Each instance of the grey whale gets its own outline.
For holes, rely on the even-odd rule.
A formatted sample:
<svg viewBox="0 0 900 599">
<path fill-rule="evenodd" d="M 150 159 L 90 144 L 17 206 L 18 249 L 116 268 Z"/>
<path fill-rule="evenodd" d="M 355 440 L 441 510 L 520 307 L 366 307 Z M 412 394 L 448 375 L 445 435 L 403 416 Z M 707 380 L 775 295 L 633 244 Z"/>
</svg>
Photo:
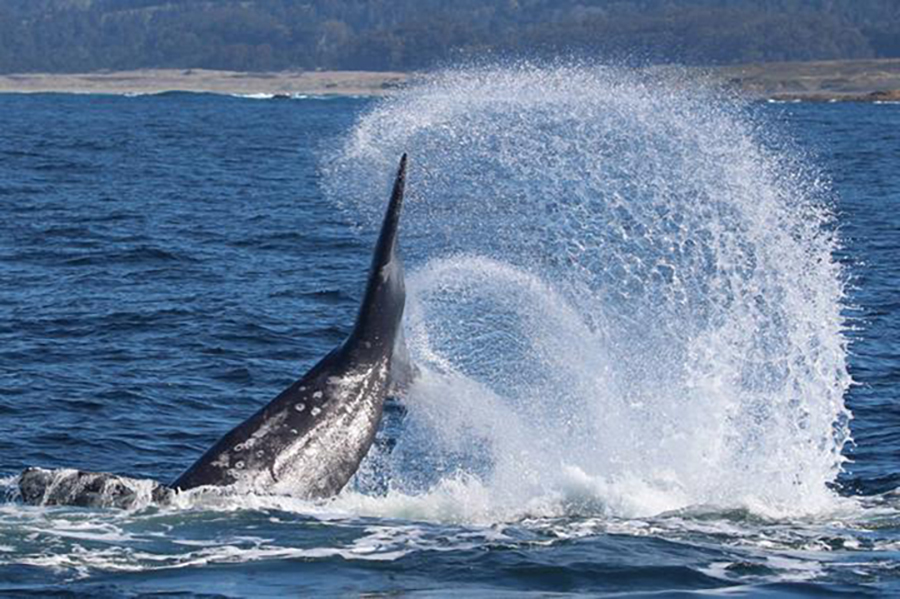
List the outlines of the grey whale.
<svg viewBox="0 0 900 599">
<path fill-rule="evenodd" d="M 375 248 L 365 291 L 354 327 L 345 341 L 323 358 L 303 376 L 242 423 L 227 433 L 169 486 L 152 481 L 142 481 L 108 473 L 28 468 L 20 475 L 18 485 L 22 499 L 30 504 L 129 507 L 143 495 L 160 504 L 169 501 L 175 492 L 206 486 L 225 487 L 240 492 L 289 495 L 305 499 L 319 499 L 337 495 L 355 473 L 373 443 L 388 395 L 410 379 L 412 373 L 400 327 L 405 305 L 404 268 L 398 252 L 399 221 L 403 203 L 407 158 L 405 153 L 401 158 L 392 193 Z"/>
</svg>

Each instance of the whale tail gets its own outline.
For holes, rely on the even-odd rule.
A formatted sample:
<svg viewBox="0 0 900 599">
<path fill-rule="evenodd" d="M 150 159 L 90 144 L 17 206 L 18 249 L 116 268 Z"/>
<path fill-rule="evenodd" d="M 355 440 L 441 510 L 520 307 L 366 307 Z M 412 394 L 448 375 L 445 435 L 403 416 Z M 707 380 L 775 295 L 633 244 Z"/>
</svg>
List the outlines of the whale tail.
<svg viewBox="0 0 900 599">
<path fill-rule="evenodd" d="M 233 486 L 259 492 L 283 493 L 308 498 L 328 497 L 340 491 L 354 473 L 371 446 L 380 423 L 385 399 L 389 395 L 402 394 L 415 371 L 410 366 L 401 328 L 405 302 L 404 267 L 398 251 L 399 226 L 407 171 L 406 154 L 400 160 L 391 196 L 374 250 L 368 277 L 356 321 L 347 339 L 310 369 L 307 373 L 247 420 L 230 431 L 172 484 L 174 488 L 184 490 L 204 485 Z"/>
<path fill-rule="evenodd" d="M 392 343 L 389 376 L 390 386 L 388 392 L 389 396 L 403 396 L 418 372 L 411 361 L 400 321 L 405 305 L 405 269 L 398 251 L 399 222 L 403 206 L 407 168 L 407 154 L 403 153 L 401 158 L 393 186 L 392 193 L 374 251 L 365 292 L 353 330 L 344 345 L 357 347 L 358 354 L 360 344 L 379 353 L 384 351 L 373 339 Z M 383 331 L 385 322 L 396 323 L 388 329 Z"/>
<path fill-rule="evenodd" d="M 257 412 L 222 437 L 169 487 L 112 474 L 69 470 L 49 471 L 36 468 L 26 469 L 18 479 L 22 499 L 27 503 L 127 507 L 144 497 L 160 504 L 170 500 L 174 489 L 185 490 L 205 485 L 233 486 L 251 491 L 285 493 L 306 498 L 322 498 L 338 493 L 351 478 L 370 447 L 380 424 L 386 396 L 402 394 L 414 375 L 401 329 L 405 300 L 404 268 L 398 252 L 399 220 L 403 202 L 407 160 L 405 153 L 400 162 L 390 201 L 375 248 L 366 287 L 354 327 L 346 341 L 322 359 L 302 377 Z"/>
</svg>

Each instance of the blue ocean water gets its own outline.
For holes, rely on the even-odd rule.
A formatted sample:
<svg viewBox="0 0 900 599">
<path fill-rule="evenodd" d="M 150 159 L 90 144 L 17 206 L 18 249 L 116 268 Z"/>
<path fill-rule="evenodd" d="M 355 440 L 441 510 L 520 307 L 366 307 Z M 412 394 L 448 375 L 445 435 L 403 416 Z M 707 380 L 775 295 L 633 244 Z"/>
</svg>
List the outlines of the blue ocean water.
<svg viewBox="0 0 900 599">
<path fill-rule="evenodd" d="M 621 72 L 510 70 L 439 75 L 391 99 L 351 98 L 268 100 L 180 93 L 133 97 L 78 95 L 0 95 L 0 487 L 0 596 L 248 596 L 393 594 L 558 595 L 574 594 L 891 595 L 900 591 L 900 411 L 898 407 L 900 242 L 900 106 L 887 104 L 751 104 Z M 313 503 L 279 497 L 182 496 L 174 506 L 143 505 L 129 511 L 22 505 L 15 497 L 15 477 L 24 467 L 77 468 L 171 481 L 221 435 L 287 386 L 349 333 L 395 162 L 403 150 L 411 153 L 409 196 L 402 241 L 410 277 L 407 336 L 423 376 L 407 397 L 392 404 L 377 445 L 351 487 L 334 500 Z"/>
</svg>

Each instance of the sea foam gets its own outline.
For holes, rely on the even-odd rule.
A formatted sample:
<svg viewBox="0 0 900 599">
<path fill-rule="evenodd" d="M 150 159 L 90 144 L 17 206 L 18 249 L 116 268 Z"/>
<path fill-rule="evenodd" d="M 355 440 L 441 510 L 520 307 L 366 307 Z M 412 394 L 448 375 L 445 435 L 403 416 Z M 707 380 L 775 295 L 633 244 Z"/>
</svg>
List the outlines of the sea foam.
<svg viewBox="0 0 900 599">
<path fill-rule="evenodd" d="M 411 352 L 424 374 L 406 400 L 408 412 L 397 447 L 390 455 L 372 454 L 359 478 L 363 492 L 368 472 L 377 471 L 393 492 L 412 498 L 438 494 L 441 506 L 455 500 L 475 518 L 518 517 L 529 510 L 544 514 L 583 512 L 639 516 L 699 505 L 748 508 L 767 515 L 813 513 L 834 509 L 836 495 L 828 488 L 841 469 L 850 415 L 842 400 L 850 382 L 843 317 L 844 275 L 831 254 L 836 246 L 828 181 L 747 105 L 683 77 L 679 71 L 634 71 L 614 67 L 520 65 L 457 70 L 434 74 L 369 110 L 323 164 L 330 195 L 363 222 L 377 223 L 391 165 L 403 151 L 411 155 L 409 194 L 401 242 L 411 267 L 406 328 Z"/>
</svg>

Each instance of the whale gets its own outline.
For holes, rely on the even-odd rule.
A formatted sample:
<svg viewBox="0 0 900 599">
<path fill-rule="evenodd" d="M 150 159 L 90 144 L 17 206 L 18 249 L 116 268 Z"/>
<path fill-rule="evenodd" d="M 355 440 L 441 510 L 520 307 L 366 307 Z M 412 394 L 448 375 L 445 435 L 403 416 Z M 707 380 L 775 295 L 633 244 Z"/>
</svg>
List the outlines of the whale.
<svg viewBox="0 0 900 599">
<path fill-rule="evenodd" d="M 251 492 L 287 494 L 307 499 L 329 497 L 340 491 L 353 475 L 372 444 L 382 415 L 384 401 L 391 386 L 390 374 L 394 357 L 406 352 L 397 348 L 405 302 L 404 268 L 398 252 L 397 241 L 405 184 L 407 159 L 405 153 L 400 162 L 391 197 L 374 251 L 367 284 L 355 324 L 347 339 L 258 412 L 226 434 L 171 485 L 174 489 L 185 490 L 201 486 L 234 486 Z"/>
<path fill-rule="evenodd" d="M 373 444 L 388 396 L 399 396 L 414 376 L 401 328 L 405 304 L 404 269 L 397 242 L 406 180 L 407 156 L 403 153 L 374 251 L 362 299 L 354 324 L 347 338 L 286 389 L 240 424 L 226 433 L 169 486 L 113 474 L 66 470 L 27 469 L 18 477 L 21 499 L 31 504 L 130 507 L 143 495 L 163 504 L 177 493 L 201 487 L 225 488 L 240 493 L 275 494 L 313 500 L 334 496 L 346 486 Z"/>
</svg>

